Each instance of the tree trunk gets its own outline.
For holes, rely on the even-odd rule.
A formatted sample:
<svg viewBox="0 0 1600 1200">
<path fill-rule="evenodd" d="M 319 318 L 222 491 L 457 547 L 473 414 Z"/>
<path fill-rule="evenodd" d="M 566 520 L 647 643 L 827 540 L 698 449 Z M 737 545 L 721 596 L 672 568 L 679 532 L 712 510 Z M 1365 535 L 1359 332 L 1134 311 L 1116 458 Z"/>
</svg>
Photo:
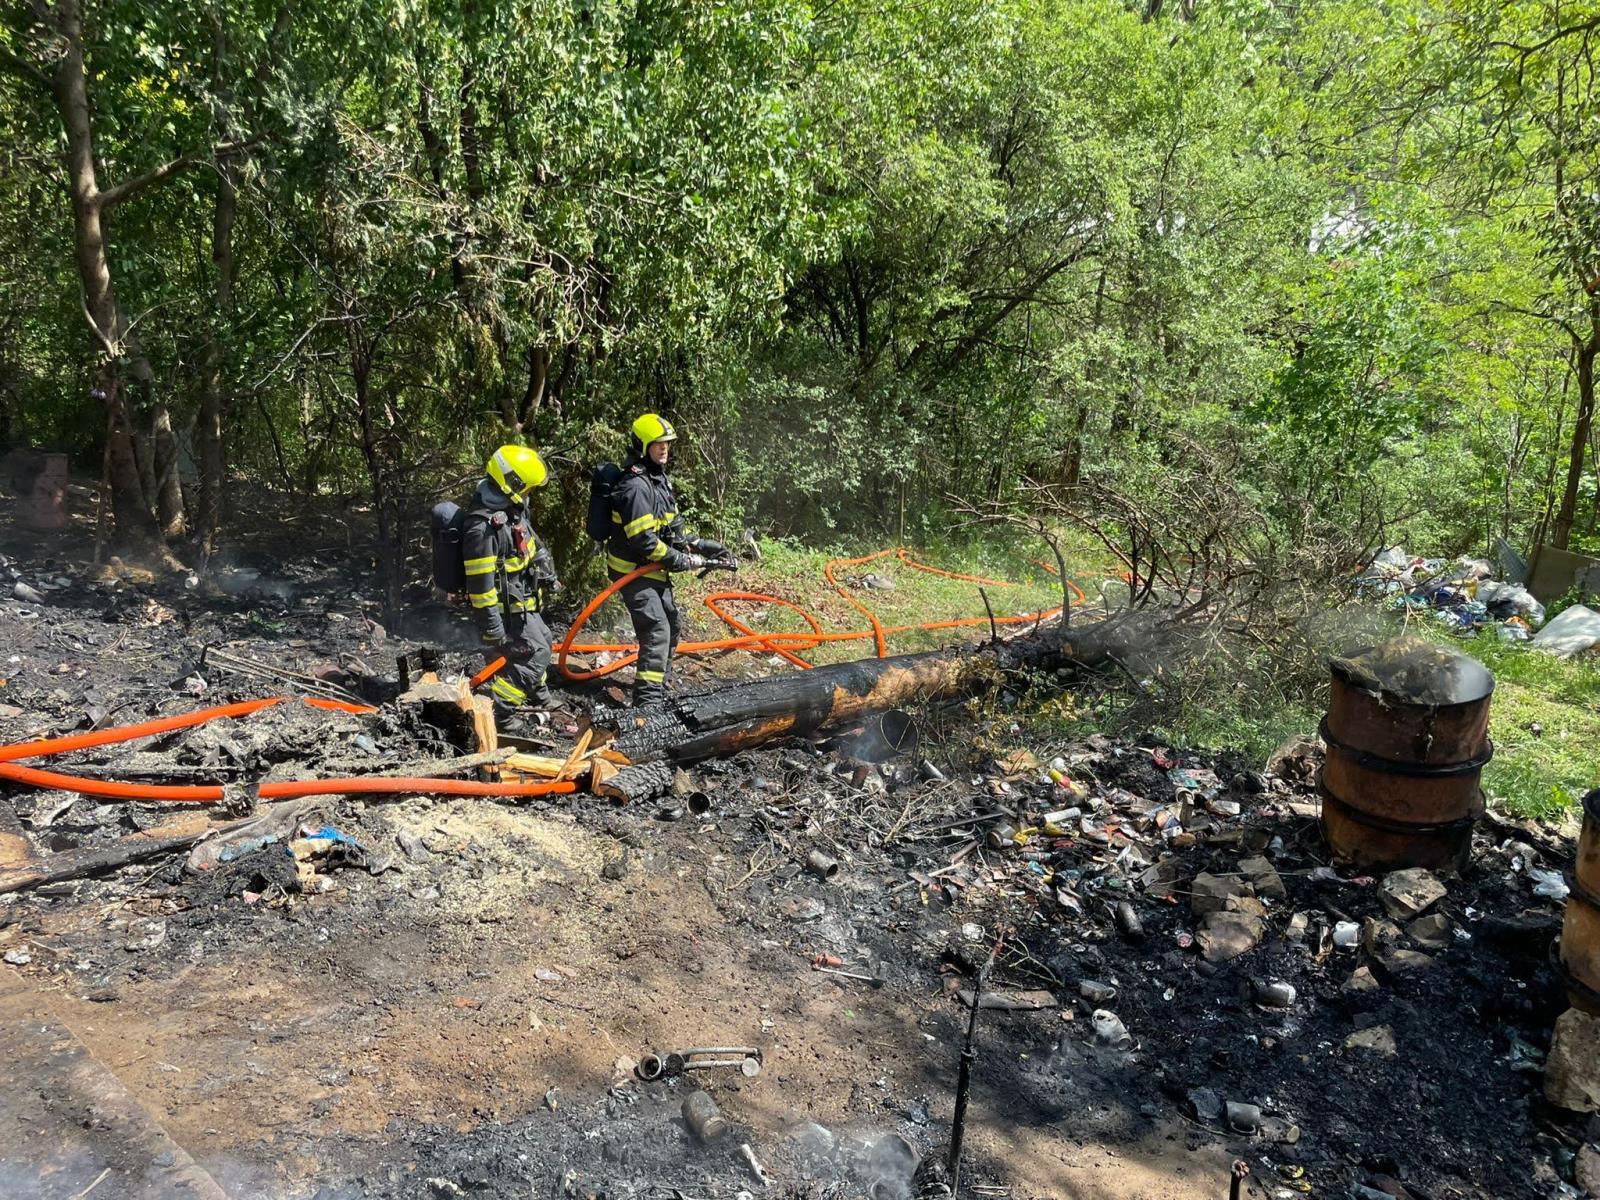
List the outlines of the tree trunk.
<svg viewBox="0 0 1600 1200">
<path fill-rule="evenodd" d="M 551 354 L 547 345 L 536 345 L 529 350 L 528 381 L 515 426 L 516 432 L 521 435 L 531 428 L 537 418 L 545 396 Z"/>
<path fill-rule="evenodd" d="M 1062 458 L 1061 482 L 1064 493 L 1069 499 L 1076 493 L 1081 482 L 1083 443 L 1088 421 L 1090 402 L 1088 396 L 1078 395 L 1071 431 Z M 1092 328 L 1097 336 L 1102 327 L 1108 268 L 1102 265 L 1097 284 Z M 1094 375 L 1094 361 L 1088 370 Z"/>
<path fill-rule="evenodd" d="M 215 547 L 222 519 L 222 502 L 226 481 L 225 411 L 223 325 L 232 314 L 235 271 L 232 240 L 237 208 L 236 164 L 230 154 L 217 160 L 217 189 L 213 218 L 212 256 L 215 272 L 215 295 L 217 307 L 205 353 L 199 424 L 201 483 L 196 542 L 202 558 L 209 558 Z"/>
<path fill-rule="evenodd" d="M 59 36 L 61 52 L 50 75 L 50 86 L 66 140 L 66 169 L 73 219 L 74 259 L 81 287 L 84 314 L 106 355 L 95 389 L 107 417 L 113 507 L 119 536 L 136 543 L 161 544 L 161 532 L 151 493 L 146 488 L 124 396 L 120 369 L 125 362 L 134 378 L 147 383 L 154 375 L 129 335 L 126 321 L 116 297 L 106 251 L 105 208 L 96 173 L 91 111 L 83 51 L 81 14 L 76 0 L 62 0 L 50 11 L 55 33 Z"/>
<path fill-rule="evenodd" d="M 1595 359 L 1600 350 L 1600 311 L 1592 313 L 1590 337 L 1575 346 L 1574 353 L 1578 393 L 1578 406 L 1571 441 L 1567 476 L 1561 502 L 1552 527 L 1550 544 L 1559 549 L 1568 549 L 1572 529 L 1575 522 L 1578 494 L 1586 465 L 1595 403 Z"/>
<path fill-rule="evenodd" d="M 180 448 L 173 429 L 170 410 L 164 400 L 158 399 L 151 409 L 151 456 L 155 481 L 154 489 L 159 527 L 164 539 L 175 539 L 184 536 L 186 519 L 180 479 Z"/>
<path fill-rule="evenodd" d="M 386 462 L 373 416 L 370 380 L 372 365 L 371 351 L 352 333 L 352 375 L 356 398 L 362 454 L 367 468 L 372 492 L 380 575 L 383 586 L 384 620 L 393 625 L 400 617 L 404 546 L 395 523 Z"/>
</svg>

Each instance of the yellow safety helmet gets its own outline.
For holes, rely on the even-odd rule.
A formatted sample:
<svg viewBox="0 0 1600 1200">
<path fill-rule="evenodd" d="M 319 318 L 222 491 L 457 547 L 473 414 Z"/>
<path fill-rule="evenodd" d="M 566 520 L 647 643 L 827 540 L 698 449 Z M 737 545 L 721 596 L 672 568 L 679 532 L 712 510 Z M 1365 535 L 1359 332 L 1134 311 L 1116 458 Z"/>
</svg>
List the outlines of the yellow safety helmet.
<svg viewBox="0 0 1600 1200">
<path fill-rule="evenodd" d="M 547 482 L 548 472 L 538 453 L 530 447 L 507 444 L 497 449 L 486 466 L 486 472 L 499 488 L 515 500 L 522 501 L 532 489 L 542 486 Z"/>
<path fill-rule="evenodd" d="M 649 445 L 656 441 L 675 441 L 677 436 L 672 425 L 656 413 L 647 413 L 637 418 L 630 428 L 634 441 L 636 454 L 643 458 Z"/>
</svg>

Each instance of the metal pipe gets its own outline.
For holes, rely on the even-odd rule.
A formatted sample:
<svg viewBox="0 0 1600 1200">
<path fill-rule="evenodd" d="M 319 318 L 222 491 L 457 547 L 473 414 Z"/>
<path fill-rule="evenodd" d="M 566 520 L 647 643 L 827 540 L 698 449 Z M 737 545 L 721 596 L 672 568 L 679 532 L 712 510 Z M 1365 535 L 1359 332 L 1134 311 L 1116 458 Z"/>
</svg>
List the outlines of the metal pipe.
<svg viewBox="0 0 1600 1200">
<path fill-rule="evenodd" d="M 825 880 L 831 879 L 838 873 L 839 865 L 836 859 L 818 850 L 813 850 L 808 855 L 806 861 L 806 869 L 811 873 Z"/>
<path fill-rule="evenodd" d="M 1243 1179 L 1249 1176 L 1250 1170 L 1248 1163 L 1241 1159 L 1233 1162 L 1230 1172 L 1230 1200 L 1240 1200 Z"/>
<path fill-rule="evenodd" d="M 980 1010 L 984 989 L 1005 939 L 1003 935 L 996 943 L 974 981 L 972 1004 L 963 1047 L 960 1053 L 958 1077 L 951 1128 L 951 1138 L 948 1152 L 947 1167 L 952 1196 L 960 1196 L 960 1167 L 972 1071 L 976 1056 L 974 1046 L 978 1014 Z"/>
<path fill-rule="evenodd" d="M 760 1059 L 753 1057 L 745 1057 L 741 1059 L 713 1059 L 689 1061 L 684 1063 L 681 1069 L 684 1073 L 701 1070 L 724 1068 L 738 1068 L 745 1077 L 752 1078 L 759 1076 L 761 1069 Z"/>
<path fill-rule="evenodd" d="M 762 1053 L 759 1048 L 739 1046 L 718 1046 L 693 1048 L 643 1056 L 636 1068 L 640 1078 L 647 1080 L 674 1077 L 692 1071 L 708 1069 L 737 1068 L 749 1079 L 759 1075 L 762 1068 Z M 739 1057 L 705 1059 L 709 1055 L 735 1055 Z"/>
<path fill-rule="evenodd" d="M 201 667 L 215 665 L 238 674 L 293 684 L 315 694 L 359 704 L 361 699 L 347 690 L 310 675 L 257 662 L 227 653 L 212 646 L 205 646 L 201 655 Z"/>
<path fill-rule="evenodd" d="M 653 1054 L 647 1054 L 640 1061 L 637 1068 L 640 1077 L 646 1080 L 652 1080 L 659 1079 L 664 1073 L 665 1066 L 661 1057 Z"/>
<path fill-rule="evenodd" d="M 880 977 L 850 972 L 818 966 L 814 966 L 813 970 L 819 973 L 827 974 L 868 983 L 875 989 L 883 986 L 886 981 Z"/>
</svg>

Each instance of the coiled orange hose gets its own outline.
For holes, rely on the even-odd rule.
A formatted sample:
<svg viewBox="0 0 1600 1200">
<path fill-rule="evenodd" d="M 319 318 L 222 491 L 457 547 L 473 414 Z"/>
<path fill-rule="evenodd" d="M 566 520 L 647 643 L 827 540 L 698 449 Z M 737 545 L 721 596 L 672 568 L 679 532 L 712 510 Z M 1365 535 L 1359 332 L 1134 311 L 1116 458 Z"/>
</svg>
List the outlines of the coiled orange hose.
<svg viewBox="0 0 1600 1200">
<path fill-rule="evenodd" d="M 948 571 L 914 560 L 906 547 L 894 547 L 861 557 L 829 560 L 823 572 L 830 587 L 869 619 L 869 629 L 826 632 L 814 614 L 792 601 L 770 594 L 741 590 L 715 591 L 702 598 L 708 610 L 740 636 L 678 644 L 678 655 L 730 650 L 743 650 L 777 654 L 803 670 L 814 666 L 799 655 L 826 643 L 873 639 L 877 658 L 888 657 L 887 638 L 900 633 L 986 626 L 990 619 L 986 616 L 885 627 L 875 613 L 835 578 L 834 568 L 866 564 L 892 555 L 909 568 L 946 578 L 1000 588 L 1021 586 L 1013 582 Z M 576 640 L 581 629 L 605 601 L 625 585 L 656 567 L 645 565 L 609 584 L 581 610 L 556 648 L 556 666 L 563 677 L 576 683 L 601 678 L 634 663 L 638 658 L 637 643 L 581 643 Z M 723 609 L 722 604 L 735 601 L 777 605 L 797 613 L 809 627 L 809 631 L 758 633 Z M 568 655 L 604 653 L 619 653 L 622 657 L 590 671 L 568 666 Z M 1049 619 L 1062 611 L 1058 607 L 1037 613 L 994 618 L 996 625 L 1026 624 Z M 1066 581 L 1080 603 L 1085 599 L 1083 591 L 1070 580 Z"/>
</svg>

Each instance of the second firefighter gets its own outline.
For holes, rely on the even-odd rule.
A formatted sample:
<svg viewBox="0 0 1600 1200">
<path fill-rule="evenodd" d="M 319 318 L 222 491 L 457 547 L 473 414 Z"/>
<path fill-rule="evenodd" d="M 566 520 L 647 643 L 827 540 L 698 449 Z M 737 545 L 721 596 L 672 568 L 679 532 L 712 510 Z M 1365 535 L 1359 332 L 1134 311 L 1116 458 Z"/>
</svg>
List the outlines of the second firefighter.
<svg viewBox="0 0 1600 1200">
<path fill-rule="evenodd" d="M 643 566 L 650 569 L 621 589 L 639 647 L 633 694 L 635 707 L 661 699 L 665 692 L 680 631 L 680 622 L 670 574 L 713 566 L 733 570 L 736 562 L 722 542 L 687 536 L 668 474 L 671 445 L 677 436 L 671 424 L 655 413 L 641 415 L 631 426 L 631 455 L 611 493 L 612 534 L 607 546 L 607 566 L 613 581 Z"/>
</svg>

